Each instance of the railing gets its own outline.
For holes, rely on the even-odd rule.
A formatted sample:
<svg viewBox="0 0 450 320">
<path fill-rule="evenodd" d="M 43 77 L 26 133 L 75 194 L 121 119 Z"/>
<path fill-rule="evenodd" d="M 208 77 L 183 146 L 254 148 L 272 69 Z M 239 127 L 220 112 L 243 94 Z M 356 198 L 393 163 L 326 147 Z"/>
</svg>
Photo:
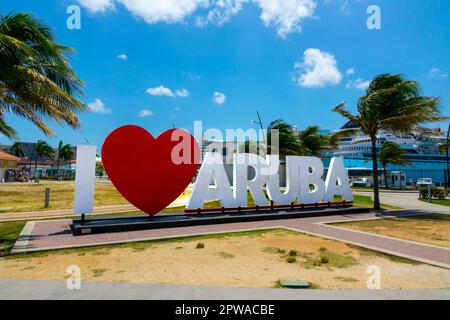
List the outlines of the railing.
<svg viewBox="0 0 450 320">
<path fill-rule="evenodd" d="M 199 213 L 197 214 L 206 213 L 210 213 L 219 212 L 223 213 L 228 212 L 249 212 L 256 211 L 254 212 L 265 211 L 269 211 L 286 209 L 290 210 L 299 209 L 311 208 L 328 207 L 344 207 L 353 206 L 353 201 L 341 201 L 339 202 L 331 202 L 309 203 L 295 204 L 293 203 L 289 205 L 277 205 L 273 204 L 266 206 L 238 207 L 233 207 L 223 208 L 225 207 L 217 208 L 207 208 L 185 209 L 184 212 L 187 213 Z"/>
</svg>

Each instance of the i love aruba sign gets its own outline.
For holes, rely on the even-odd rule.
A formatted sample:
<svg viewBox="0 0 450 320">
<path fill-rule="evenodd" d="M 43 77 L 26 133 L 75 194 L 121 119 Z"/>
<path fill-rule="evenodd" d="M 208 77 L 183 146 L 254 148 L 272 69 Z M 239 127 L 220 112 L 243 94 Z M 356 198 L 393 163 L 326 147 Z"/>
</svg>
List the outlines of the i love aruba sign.
<svg viewBox="0 0 450 320">
<path fill-rule="evenodd" d="M 143 128 L 131 124 L 119 128 L 110 133 L 104 142 L 101 152 L 103 165 L 112 183 L 123 196 L 134 206 L 152 216 L 158 213 L 174 201 L 188 186 L 195 178 L 195 182 L 186 209 L 203 208 L 206 201 L 219 200 L 224 208 L 244 207 L 248 205 L 247 194 L 248 190 L 257 206 L 267 206 L 270 200 L 279 205 L 288 205 L 296 201 L 306 204 L 324 202 L 332 202 L 335 196 L 339 195 L 346 201 L 354 201 L 342 157 L 332 157 L 325 180 L 322 179 L 324 168 L 322 161 L 317 157 L 286 156 L 286 188 L 281 191 L 279 172 L 280 160 L 278 155 L 269 155 L 265 157 L 251 153 L 233 153 L 233 188 L 226 174 L 222 154 L 207 152 L 199 170 L 200 158 L 200 148 L 194 137 L 186 131 L 179 129 L 168 130 L 155 138 Z M 95 168 L 95 146 L 93 153 L 91 146 L 77 147 L 77 163 L 75 201 L 75 213 L 92 213 Z M 248 167 L 253 167 L 255 174 L 253 179 L 248 180 Z M 94 160 L 92 166 L 92 153 Z"/>
</svg>

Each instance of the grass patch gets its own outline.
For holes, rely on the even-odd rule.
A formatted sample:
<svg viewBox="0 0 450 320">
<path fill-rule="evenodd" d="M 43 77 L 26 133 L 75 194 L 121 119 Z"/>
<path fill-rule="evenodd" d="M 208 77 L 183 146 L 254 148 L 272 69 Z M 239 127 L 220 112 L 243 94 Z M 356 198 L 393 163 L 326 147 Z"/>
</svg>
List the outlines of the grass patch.
<svg viewBox="0 0 450 320">
<path fill-rule="evenodd" d="M 204 243 L 199 242 L 198 244 L 197 242 L 196 249 L 204 249 L 205 247 Z"/>
<path fill-rule="evenodd" d="M 423 263 L 417 261 L 406 258 L 377 251 L 357 246 L 351 244 L 347 244 L 348 247 L 356 250 L 362 255 L 368 256 L 372 256 L 386 258 L 391 261 L 394 262 L 407 264 L 414 265 L 419 265 Z"/>
<path fill-rule="evenodd" d="M 275 254 L 283 254 L 286 252 L 284 251 L 286 250 L 275 247 L 265 247 L 262 251 L 266 253 Z"/>
<path fill-rule="evenodd" d="M 432 204 L 440 205 L 445 206 L 450 206 L 450 199 L 445 199 L 441 200 L 437 199 L 433 199 L 432 202 Z M 422 202 L 424 202 L 428 203 L 428 199 L 421 199 Z"/>
<path fill-rule="evenodd" d="M 107 270 L 108 269 L 102 268 L 94 268 L 96 269 L 92 269 L 91 271 L 93 275 L 93 277 L 99 277 L 103 275 Z"/>
<path fill-rule="evenodd" d="M 344 277 L 338 276 L 333 278 L 336 280 L 341 281 L 349 283 L 354 282 L 358 282 L 360 281 L 356 279 L 351 277 Z"/>
<path fill-rule="evenodd" d="M 26 221 L 14 221 L 10 222 L 0 222 L 0 257 L 8 255 L 12 249 L 20 233 L 25 225 Z"/>
<path fill-rule="evenodd" d="M 235 257 L 236 256 L 230 253 L 224 252 L 217 252 L 215 253 L 214 254 L 221 257 L 225 259 L 230 259 Z"/>
<path fill-rule="evenodd" d="M 318 267 L 325 266 L 329 268 L 347 268 L 359 264 L 359 263 L 354 257 L 346 255 L 342 255 L 338 253 L 330 251 L 326 248 L 321 248 L 318 255 L 314 257 L 310 255 L 302 254 L 299 256 L 305 260 L 301 263 L 304 268 L 309 269 L 314 267 Z"/>
</svg>

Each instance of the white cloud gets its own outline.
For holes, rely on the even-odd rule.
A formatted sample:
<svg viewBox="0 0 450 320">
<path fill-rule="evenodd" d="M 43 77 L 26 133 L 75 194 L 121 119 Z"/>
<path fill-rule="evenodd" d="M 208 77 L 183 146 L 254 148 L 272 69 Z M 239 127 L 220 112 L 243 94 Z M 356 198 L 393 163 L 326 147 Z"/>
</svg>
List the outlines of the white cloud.
<svg viewBox="0 0 450 320">
<path fill-rule="evenodd" d="M 104 114 L 111 113 L 112 110 L 108 108 L 106 108 L 104 104 L 101 100 L 97 98 L 92 102 L 88 104 L 88 108 L 89 108 L 91 112 L 96 113 Z"/>
<path fill-rule="evenodd" d="M 205 17 L 201 16 L 197 17 L 196 21 L 197 25 L 202 26 L 211 23 L 218 25 L 222 25 L 228 21 L 231 17 L 238 14 L 242 9 L 243 4 L 249 0 L 219 0 L 210 2 L 210 9 Z"/>
<path fill-rule="evenodd" d="M 161 85 L 160 86 L 152 88 L 148 88 L 146 91 L 149 95 L 156 96 L 181 97 L 188 97 L 190 93 L 187 89 L 179 89 L 175 91 L 175 93 L 169 88 L 168 88 Z"/>
<path fill-rule="evenodd" d="M 298 70 L 293 79 L 299 86 L 306 87 L 323 87 L 327 85 L 336 85 L 340 83 L 342 79 L 342 75 L 338 69 L 335 57 L 329 53 L 320 51 L 319 49 L 309 48 L 304 53 L 304 58 L 303 62 L 295 62 L 294 68 Z"/>
<path fill-rule="evenodd" d="M 181 23 L 197 11 L 203 11 L 195 20 L 197 25 L 204 25 L 211 23 L 218 25 L 222 25 L 228 21 L 242 10 L 244 4 L 249 3 L 258 6 L 261 10 L 260 18 L 266 26 L 273 26 L 277 28 L 277 32 L 279 36 L 284 37 L 288 34 L 294 32 L 300 32 L 303 19 L 313 16 L 317 5 L 317 0 L 163 0 L 159 1 L 155 0 L 78 0 L 78 2 L 92 12 L 103 12 L 107 10 L 114 10 L 117 2 L 125 6 L 126 9 L 136 17 L 150 24 L 162 22 L 169 23 Z"/>
<path fill-rule="evenodd" d="M 159 87 L 152 88 L 148 88 L 146 91 L 149 95 L 156 96 L 164 96 L 175 97 L 175 95 L 172 90 L 163 86 L 159 86 Z"/>
<path fill-rule="evenodd" d="M 356 72 L 355 68 L 350 68 L 346 70 L 346 74 L 348 75 L 352 75 L 355 74 L 355 70 Z"/>
<path fill-rule="evenodd" d="M 183 88 L 184 89 L 180 89 L 176 90 L 175 94 L 180 97 L 188 97 L 190 93 L 189 91 Z"/>
<path fill-rule="evenodd" d="M 214 92 L 212 100 L 215 103 L 219 105 L 223 105 L 225 103 L 226 99 L 226 95 L 224 93 L 218 92 Z"/>
<path fill-rule="evenodd" d="M 86 8 L 87 9 L 92 13 L 102 13 L 108 10 L 113 10 L 115 9 L 114 0 L 78 0 L 79 4 Z"/>
<path fill-rule="evenodd" d="M 162 1 L 156 0 L 116 0 L 125 6 L 127 10 L 131 12 L 135 16 L 142 19 L 146 22 L 150 24 L 161 22 L 171 23 L 182 22 L 187 16 L 191 15 L 194 11 L 200 7 L 204 7 L 208 5 L 208 0 L 166 0 Z"/>
<path fill-rule="evenodd" d="M 127 61 L 128 57 L 126 54 L 120 54 L 116 56 L 118 59 L 125 61 Z"/>
<path fill-rule="evenodd" d="M 287 34 L 294 32 L 301 32 L 301 23 L 304 18 L 310 17 L 314 14 L 317 4 L 314 0 L 252 0 L 260 6 L 262 10 L 261 17 L 262 20 L 266 26 L 272 25 L 277 27 L 277 34 L 282 37 L 286 37 Z"/>
<path fill-rule="evenodd" d="M 151 116 L 153 116 L 154 113 L 150 110 L 146 109 L 143 109 L 138 112 L 138 117 L 143 118 Z"/>
<path fill-rule="evenodd" d="M 370 83 L 370 81 L 368 80 L 364 80 L 360 78 L 357 78 L 359 79 L 349 81 L 346 86 L 347 89 L 352 89 L 365 90 L 369 87 Z"/>
<path fill-rule="evenodd" d="M 447 78 L 448 76 L 449 75 L 438 68 L 431 68 L 429 72 L 429 78 Z"/>
</svg>

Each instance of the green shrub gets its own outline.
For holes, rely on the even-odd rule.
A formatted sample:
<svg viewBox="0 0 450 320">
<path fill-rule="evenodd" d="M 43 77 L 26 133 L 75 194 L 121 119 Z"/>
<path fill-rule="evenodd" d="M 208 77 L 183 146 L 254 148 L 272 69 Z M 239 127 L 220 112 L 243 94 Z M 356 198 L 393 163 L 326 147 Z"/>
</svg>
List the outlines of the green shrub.
<svg viewBox="0 0 450 320">
<path fill-rule="evenodd" d="M 204 243 L 199 243 L 201 242 L 197 243 L 196 248 L 197 249 L 201 249 L 205 248 L 205 247 Z"/>
<path fill-rule="evenodd" d="M 437 199 L 442 200 L 446 199 L 449 195 L 449 190 L 447 189 L 432 187 L 431 190 L 431 195 L 433 199 Z M 420 194 L 420 198 L 425 199 L 429 199 L 428 188 L 420 188 L 419 190 Z"/>
<path fill-rule="evenodd" d="M 289 256 L 286 258 L 286 262 L 291 263 L 297 262 L 296 261 L 296 257 L 294 256 Z"/>
</svg>

